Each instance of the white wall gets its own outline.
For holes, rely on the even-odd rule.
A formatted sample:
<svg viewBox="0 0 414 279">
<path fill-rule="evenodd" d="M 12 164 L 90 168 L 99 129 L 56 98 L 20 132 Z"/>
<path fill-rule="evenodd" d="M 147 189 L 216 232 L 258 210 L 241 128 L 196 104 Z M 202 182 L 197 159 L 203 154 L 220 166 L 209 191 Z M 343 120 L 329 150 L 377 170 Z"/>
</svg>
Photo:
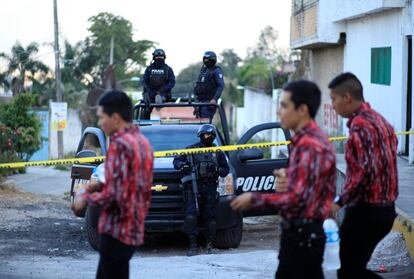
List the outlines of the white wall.
<svg viewBox="0 0 414 279">
<path fill-rule="evenodd" d="M 76 151 L 79 142 L 82 134 L 82 124 L 79 115 L 79 111 L 72 109 L 68 109 L 68 123 L 66 128 L 63 133 L 64 154 Z M 58 158 L 57 137 L 57 131 L 50 131 L 49 150 L 49 155 L 50 159 L 54 159 Z"/>
<path fill-rule="evenodd" d="M 344 70 L 354 72 L 361 80 L 364 87 L 364 96 L 374 109 L 381 113 L 394 127 L 398 131 L 403 130 L 403 118 L 402 109 L 406 92 L 406 78 L 404 54 L 405 37 L 402 33 L 402 10 L 393 10 L 391 11 L 373 15 L 366 18 L 353 20 L 347 23 L 347 44 L 345 50 Z M 391 60 L 391 86 L 386 85 L 371 84 L 371 47 L 392 47 Z"/>
<path fill-rule="evenodd" d="M 331 43 L 337 43 L 340 37 L 340 33 L 345 31 L 346 26 L 344 22 L 335 22 L 339 14 L 343 13 L 342 12 L 342 7 L 345 1 L 340 0 L 340 4 L 338 0 L 320 0 L 318 8 L 318 22 L 317 29 L 318 37 L 320 42 Z"/>
<path fill-rule="evenodd" d="M 331 10 L 331 15 L 329 16 L 334 16 L 334 21 L 336 21 L 364 16 L 371 13 L 371 14 L 393 8 L 401 8 L 405 6 L 407 0 L 345 0 L 320 0 L 325 3 L 331 1 L 335 8 Z"/>
<path fill-rule="evenodd" d="M 247 130 L 256 125 L 272 121 L 272 97 L 262 92 L 254 91 L 245 87 L 244 94 L 244 108 L 237 108 L 237 136 L 239 137 L 243 135 Z"/>
</svg>

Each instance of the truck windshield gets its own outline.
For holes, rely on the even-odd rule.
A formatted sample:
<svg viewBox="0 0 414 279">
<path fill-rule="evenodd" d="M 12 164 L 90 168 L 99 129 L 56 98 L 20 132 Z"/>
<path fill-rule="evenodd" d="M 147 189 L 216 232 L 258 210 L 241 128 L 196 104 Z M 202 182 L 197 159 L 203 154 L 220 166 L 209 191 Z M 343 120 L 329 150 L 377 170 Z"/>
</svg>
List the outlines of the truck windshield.
<svg viewBox="0 0 414 279">
<path fill-rule="evenodd" d="M 149 127 L 143 127 L 140 129 L 150 142 L 154 151 L 162 151 L 179 149 L 183 149 L 190 145 L 195 143 L 199 141 L 199 138 L 197 136 L 197 130 L 187 129 L 152 129 Z M 217 145 L 217 139 L 213 142 Z"/>
</svg>

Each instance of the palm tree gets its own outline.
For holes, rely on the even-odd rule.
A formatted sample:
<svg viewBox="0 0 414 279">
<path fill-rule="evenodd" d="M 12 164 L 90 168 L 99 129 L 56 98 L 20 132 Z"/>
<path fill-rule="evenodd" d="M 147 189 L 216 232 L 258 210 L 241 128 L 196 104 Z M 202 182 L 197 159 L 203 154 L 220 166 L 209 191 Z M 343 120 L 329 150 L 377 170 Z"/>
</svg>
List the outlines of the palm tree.
<svg viewBox="0 0 414 279">
<path fill-rule="evenodd" d="M 2 75 L 14 76 L 10 84 L 7 84 L 12 87 L 13 95 L 26 91 L 24 85 L 26 80 L 33 80 L 36 73 L 40 73 L 47 74 L 50 69 L 35 56 L 39 52 L 39 47 L 37 43 L 31 42 L 25 49 L 19 42 L 15 42 L 17 43 L 12 47 L 11 54 L 0 53 L 0 57 L 6 60 L 8 65 L 6 72 Z"/>
<path fill-rule="evenodd" d="M 6 75 L 5 73 L 1 73 L 0 71 L 0 87 L 5 87 L 7 86 Z"/>
</svg>

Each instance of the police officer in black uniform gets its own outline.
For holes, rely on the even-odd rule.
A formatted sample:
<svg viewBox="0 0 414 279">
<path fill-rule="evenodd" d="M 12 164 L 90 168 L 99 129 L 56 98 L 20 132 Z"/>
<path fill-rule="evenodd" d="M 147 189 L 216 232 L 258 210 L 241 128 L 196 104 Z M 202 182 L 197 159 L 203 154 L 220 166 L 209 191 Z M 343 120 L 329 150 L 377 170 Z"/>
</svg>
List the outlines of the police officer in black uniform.
<svg viewBox="0 0 414 279">
<path fill-rule="evenodd" d="M 196 97 L 198 102 L 204 102 L 208 103 L 217 104 L 217 101 L 220 97 L 224 88 L 224 84 L 223 75 L 222 69 L 216 65 L 217 59 L 215 52 L 211 51 L 205 51 L 203 58 L 203 64 L 196 84 L 194 89 L 194 93 Z M 216 107 L 203 106 L 195 110 L 199 117 L 212 119 L 216 111 Z"/>
<path fill-rule="evenodd" d="M 175 169 L 180 169 L 184 176 L 191 174 L 192 167 L 196 168 L 197 175 L 198 199 L 200 207 L 198 212 L 204 221 L 206 231 L 207 247 L 207 253 L 211 254 L 216 234 L 216 207 L 218 199 L 217 189 L 219 176 L 224 177 L 229 173 L 229 168 L 227 161 L 223 152 L 218 152 L 214 153 L 207 153 L 193 154 L 193 166 L 189 165 L 189 155 L 179 155 L 175 157 L 173 162 Z M 192 189 L 192 181 L 184 182 L 184 188 L 186 200 L 186 216 L 183 228 L 183 232 L 188 235 L 190 244 L 187 256 L 195 256 L 198 252 L 197 241 L 198 229 L 197 231 L 198 215 L 195 199 Z M 188 148 L 199 148 L 216 146 L 213 142 L 216 136 L 215 126 L 209 124 L 205 124 L 199 128 L 197 134 L 201 141 L 187 147 Z"/>
<path fill-rule="evenodd" d="M 171 95 L 171 91 L 175 84 L 175 76 L 173 70 L 165 63 L 166 55 L 163 49 L 155 49 L 152 54 L 153 60 L 149 66 L 147 67 L 143 76 L 144 97 L 144 101 L 146 104 L 153 103 L 161 104 L 161 103 L 170 101 L 172 96 Z M 145 108 L 142 117 L 144 119 L 149 119 L 152 109 Z"/>
</svg>

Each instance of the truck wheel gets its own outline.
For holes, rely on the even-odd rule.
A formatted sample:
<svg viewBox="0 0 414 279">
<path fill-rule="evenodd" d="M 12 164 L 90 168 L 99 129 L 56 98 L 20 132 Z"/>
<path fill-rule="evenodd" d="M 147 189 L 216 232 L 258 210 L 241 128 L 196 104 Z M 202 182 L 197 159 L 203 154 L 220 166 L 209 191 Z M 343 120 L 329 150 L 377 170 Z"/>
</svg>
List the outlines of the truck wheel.
<svg viewBox="0 0 414 279">
<path fill-rule="evenodd" d="M 86 211 L 85 217 L 86 227 L 87 239 L 90 245 L 94 250 L 98 251 L 99 247 L 99 236 L 97 230 L 98 226 L 99 212 L 99 208 L 95 207 L 88 207 Z"/>
<path fill-rule="evenodd" d="M 217 248 L 222 249 L 237 248 L 239 245 L 241 241 L 243 232 L 243 221 L 242 216 L 238 213 L 236 224 L 234 227 L 228 229 L 220 230 L 217 231 L 215 245 Z"/>
</svg>

